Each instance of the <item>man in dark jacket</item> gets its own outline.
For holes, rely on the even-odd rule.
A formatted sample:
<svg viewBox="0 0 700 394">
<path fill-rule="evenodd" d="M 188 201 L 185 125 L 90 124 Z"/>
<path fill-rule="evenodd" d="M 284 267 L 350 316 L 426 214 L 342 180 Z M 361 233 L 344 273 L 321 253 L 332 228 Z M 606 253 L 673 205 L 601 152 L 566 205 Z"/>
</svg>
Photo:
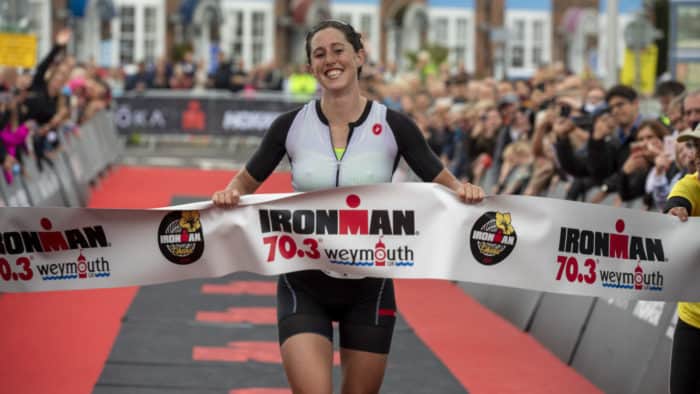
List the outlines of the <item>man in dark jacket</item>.
<svg viewBox="0 0 700 394">
<path fill-rule="evenodd" d="M 642 117 L 639 110 L 639 102 L 637 92 L 632 88 L 622 85 L 617 85 L 608 90 L 606 97 L 606 101 L 616 125 L 615 129 L 610 133 L 594 130 L 588 143 L 588 165 L 594 178 L 604 180 L 601 189 L 604 193 L 617 191 L 622 168 L 630 153 L 630 145 L 635 139 Z"/>
</svg>

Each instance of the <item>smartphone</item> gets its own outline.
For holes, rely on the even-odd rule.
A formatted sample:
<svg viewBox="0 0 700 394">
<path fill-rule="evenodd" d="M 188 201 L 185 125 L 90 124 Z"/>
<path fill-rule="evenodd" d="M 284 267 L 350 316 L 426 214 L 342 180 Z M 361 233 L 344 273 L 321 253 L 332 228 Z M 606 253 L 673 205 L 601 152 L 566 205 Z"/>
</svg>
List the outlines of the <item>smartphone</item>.
<svg viewBox="0 0 700 394">
<path fill-rule="evenodd" d="M 592 132 L 593 128 L 593 118 L 589 115 L 583 115 L 581 116 L 577 116 L 572 118 L 572 120 L 575 126 L 582 129 L 587 131 Z"/>
<path fill-rule="evenodd" d="M 559 116 L 565 118 L 569 118 L 572 109 L 571 106 L 564 104 L 563 103 L 560 107 Z"/>
<path fill-rule="evenodd" d="M 646 149 L 645 148 L 644 143 L 640 142 L 633 142 L 630 146 L 630 155 L 642 152 Z"/>
<path fill-rule="evenodd" d="M 675 160 L 676 154 L 676 138 L 670 135 L 668 135 L 664 137 L 664 152 L 667 156 L 673 160 Z"/>
</svg>

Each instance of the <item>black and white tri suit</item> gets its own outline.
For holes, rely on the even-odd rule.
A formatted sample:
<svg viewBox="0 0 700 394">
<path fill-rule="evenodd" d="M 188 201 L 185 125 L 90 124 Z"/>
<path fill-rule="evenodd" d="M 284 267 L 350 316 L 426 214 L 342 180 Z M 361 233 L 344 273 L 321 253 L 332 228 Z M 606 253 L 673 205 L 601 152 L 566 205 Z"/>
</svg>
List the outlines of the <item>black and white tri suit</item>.
<svg viewBox="0 0 700 394">
<path fill-rule="evenodd" d="M 265 135 L 258 149 L 246 165 L 247 171 L 259 182 L 265 181 L 286 154 L 290 160 L 294 191 L 309 191 L 336 187 L 390 182 L 400 158 L 403 157 L 415 173 L 424 181 L 431 181 L 443 170 L 443 165 L 431 150 L 417 126 L 407 117 L 376 102 L 368 101 L 360 118 L 349 125 L 349 132 L 346 149 L 339 159 L 334 151 L 328 121 L 321 110 L 320 101 L 314 100 L 298 109 L 281 115 L 274 121 Z M 349 279 L 335 273 L 312 270 L 291 273 L 279 276 L 277 292 L 278 327 L 280 344 L 293 335 L 300 333 L 316 333 L 327 337 L 332 341 L 332 321 L 339 321 L 340 347 L 379 353 L 388 353 L 395 320 L 395 301 L 392 279 L 376 278 Z"/>
</svg>

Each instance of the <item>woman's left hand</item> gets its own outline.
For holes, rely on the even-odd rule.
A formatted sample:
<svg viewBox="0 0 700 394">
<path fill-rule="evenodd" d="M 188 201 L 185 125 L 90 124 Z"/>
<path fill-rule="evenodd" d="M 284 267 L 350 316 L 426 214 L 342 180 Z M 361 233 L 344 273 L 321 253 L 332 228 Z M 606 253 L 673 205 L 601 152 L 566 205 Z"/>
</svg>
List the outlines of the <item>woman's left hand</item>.
<svg viewBox="0 0 700 394">
<path fill-rule="evenodd" d="M 465 183 L 460 183 L 460 185 L 456 191 L 460 199 L 467 203 L 476 203 L 480 202 L 485 198 L 485 194 L 482 188 L 476 185 L 467 182 Z"/>
</svg>

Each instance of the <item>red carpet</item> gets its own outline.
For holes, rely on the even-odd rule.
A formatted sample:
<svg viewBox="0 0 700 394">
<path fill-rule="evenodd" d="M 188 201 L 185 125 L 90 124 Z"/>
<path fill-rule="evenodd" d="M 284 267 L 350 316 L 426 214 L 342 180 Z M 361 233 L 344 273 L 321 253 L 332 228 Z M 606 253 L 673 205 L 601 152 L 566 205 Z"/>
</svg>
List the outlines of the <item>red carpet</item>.
<svg viewBox="0 0 700 394">
<path fill-rule="evenodd" d="M 90 291 L 53 292 L 30 294 L 8 294 L 0 296 L 0 314 L 4 319 L 0 333 L 0 367 L 3 377 L 0 392 L 16 394 L 75 394 L 90 393 L 101 372 L 120 327 L 121 319 L 131 302 L 138 288 L 122 288 Z M 151 208 L 169 205 L 172 195 L 201 196 L 203 200 L 228 183 L 234 174 L 230 171 L 209 171 L 181 169 L 120 167 L 116 169 L 99 184 L 93 192 L 89 206 L 95 208 Z M 261 187 L 261 192 L 279 192 L 289 190 L 289 175 L 275 175 Z M 286 185 L 281 188 L 274 185 Z"/>
<path fill-rule="evenodd" d="M 448 281 L 424 280 L 399 280 L 395 283 L 400 312 L 419 337 L 424 342 L 471 394 L 510 393 L 550 393 L 554 394 L 601 393 L 598 389 L 572 369 L 564 364 L 529 335 L 521 331 L 468 296 L 459 287 Z"/>
<path fill-rule="evenodd" d="M 100 374 L 120 327 L 121 319 L 136 293 L 136 288 L 106 290 L 0 295 L 0 316 L 5 317 L 0 334 L 0 367 L 3 371 L 2 392 L 17 394 L 51 393 L 56 394 L 77 394 L 90 393 Z M 448 282 L 440 281 L 396 281 L 400 312 L 425 343 L 471 393 L 594 393 L 599 391 L 574 371 L 560 362 L 533 339 L 514 328 L 464 294 L 462 290 Z M 114 170 L 93 192 L 90 206 L 97 208 L 150 208 L 168 205 L 174 195 L 187 196 L 202 196 L 203 200 L 228 183 L 234 173 L 227 171 L 208 171 L 184 169 L 122 167 Z M 289 174 L 275 174 L 262 186 L 261 193 L 290 191 Z M 205 290 L 213 292 L 243 291 L 225 287 Z"/>
</svg>

